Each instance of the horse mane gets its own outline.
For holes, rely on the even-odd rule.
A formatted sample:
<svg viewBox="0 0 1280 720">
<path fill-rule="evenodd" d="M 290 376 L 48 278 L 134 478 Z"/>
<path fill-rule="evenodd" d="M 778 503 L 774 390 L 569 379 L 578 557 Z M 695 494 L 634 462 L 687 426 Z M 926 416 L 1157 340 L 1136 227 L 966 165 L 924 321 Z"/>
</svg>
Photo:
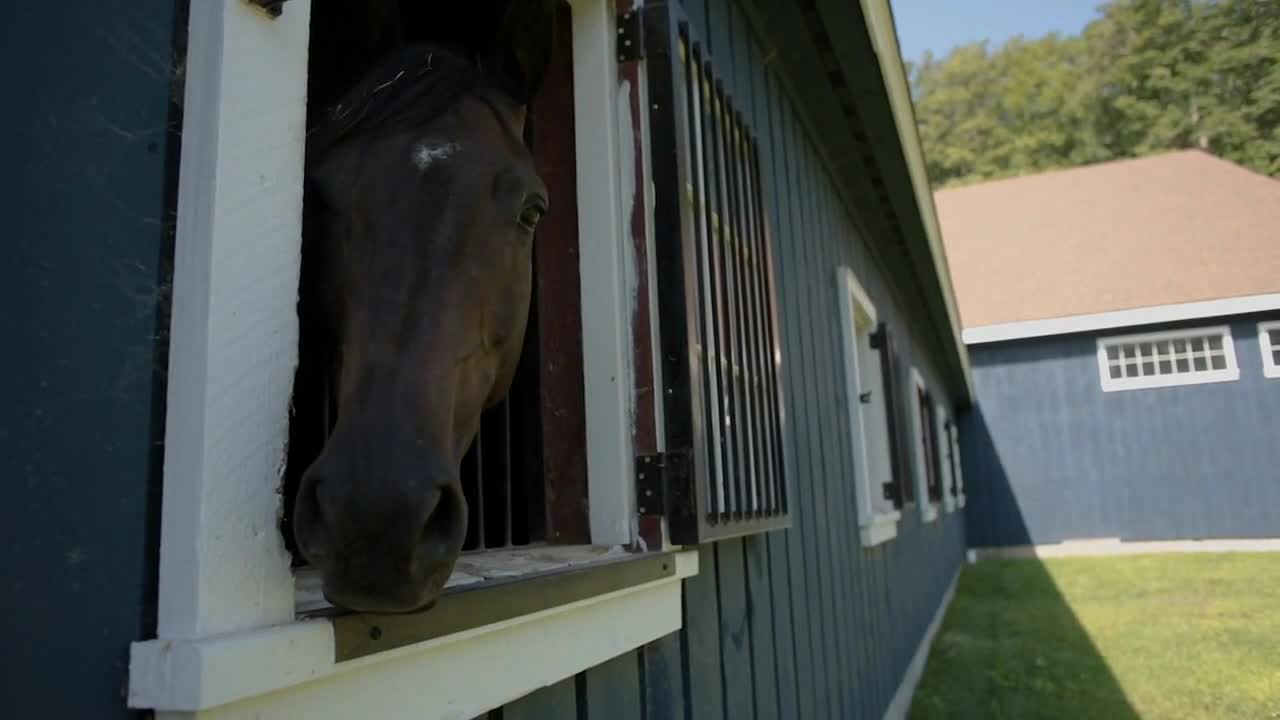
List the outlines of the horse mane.
<svg viewBox="0 0 1280 720">
<path fill-rule="evenodd" d="M 351 136 L 372 131 L 383 131 L 421 127 L 443 114 L 465 94 L 479 88 L 484 81 L 480 67 L 447 47 L 435 44 L 415 44 L 398 47 L 386 53 L 349 89 L 328 109 L 308 132 L 306 153 L 309 158 L 322 154 Z"/>
</svg>

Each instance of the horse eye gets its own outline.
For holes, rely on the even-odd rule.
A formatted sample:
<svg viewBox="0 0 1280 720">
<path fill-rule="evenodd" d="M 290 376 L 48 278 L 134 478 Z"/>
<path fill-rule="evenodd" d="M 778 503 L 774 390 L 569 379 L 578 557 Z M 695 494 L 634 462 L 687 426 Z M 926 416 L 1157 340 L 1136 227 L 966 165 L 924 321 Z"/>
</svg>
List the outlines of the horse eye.
<svg viewBox="0 0 1280 720">
<path fill-rule="evenodd" d="M 521 213 L 519 221 L 521 227 L 528 231 L 532 232 L 545 213 L 545 208 L 541 205 L 535 204 L 526 207 Z"/>
</svg>

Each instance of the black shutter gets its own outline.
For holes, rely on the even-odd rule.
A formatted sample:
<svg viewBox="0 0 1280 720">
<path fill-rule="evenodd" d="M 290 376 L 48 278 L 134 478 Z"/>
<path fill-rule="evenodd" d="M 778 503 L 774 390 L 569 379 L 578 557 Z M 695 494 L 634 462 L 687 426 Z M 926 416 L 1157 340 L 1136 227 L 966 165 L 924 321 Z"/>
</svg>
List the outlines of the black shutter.
<svg viewBox="0 0 1280 720">
<path fill-rule="evenodd" d="M 784 471 L 780 337 L 777 318 L 774 263 L 756 141 L 729 93 L 725 91 L 701 42 L 694 38 L 678 4 L 659 0 L 639 8 L 647 73 L 654 200 L 655 265 L 667 458 L 663 470 L 666 495 L 663 505 L 673 543 L 691 544 L 789 526 L 789 491 Z"/>
<path fill-rule="evenodd" d="M 870 339 L 871 347 L 879 352 L 890 457 L 890 478 L 883 486 L 884 498 L 893 502 L 894 508 L 901 508 L 907 503 L 914 501 L 914 486 L 909 477 L 909 463 L 906 456 L 907 448 L 906 439 L 909 435 L 903 427 L 906 413 L 903 412 L 900 379 L 901 374 L 893 335 L 886 323 L 880 322 Z"/>
<path fill-rule="evenodd" d="M 936 423 L 935 407 L 931 393 L 927 391 L 920 391 L 921 412 L 923 453 L 925 457 L 928 498 L 932 501 L 941 501 L 942 497 L 941 476 L 941 468 Z"/>
<path fill-rule="evenodd" d="M 944 425 L 945 438 L 949 471 L 950 485 L 949 492 L 953 498 L 958 498 L 958 494 L 956 464 L 956 455 L 953 440 L 953 421 L 948 419 Z"/>
</svg>

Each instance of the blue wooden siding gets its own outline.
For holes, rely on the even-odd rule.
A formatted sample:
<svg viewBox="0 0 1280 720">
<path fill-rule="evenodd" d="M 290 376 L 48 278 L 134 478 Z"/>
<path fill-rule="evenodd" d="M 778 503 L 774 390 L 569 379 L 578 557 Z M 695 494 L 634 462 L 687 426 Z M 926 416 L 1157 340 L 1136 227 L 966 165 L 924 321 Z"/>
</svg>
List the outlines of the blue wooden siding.
<svg viewBox="0 0 1280 720">
<path fill-rule="evenodd" d="M 1241 377 L 1239 381 L 1103 393 L 1096 356 L 1096 335 L 1083 334 L 970 347 L 978 404 L 961 422 L 964 476 L 968 487 L 967 519 L 970 544 L 978 547 L 1057 542 L 1072 538 L 1117 537 L 1129 540 L 1260 537 L 1280 537 L 1280 379 L 1264 378 L 1256 323 L 1270 317 L 1214 319 L 1180 324 L 1189 327 L 1230 324 Z M 1118 330 L 1107 335 L 1172 329 L 1167 326 Z"/>
<path fill-rule="evenodd" d="M 0 692 L 6 717 L 119 718 L 140 716 L 124 707 L 129 643 L 154 633 L 162 424 L 165 314 L 171 247 L 171 137 L 167 132 L 175 21 L 173 0 L 72 0 L 60 3 L 9 3 L 0 34 L 0 87 L 4 88 L 6 112 L 0 122 L 0 214 L 4 219 L 4 261 L 0 263 L 0 325 L 4 409 L 0 419 L 0 546 L 4 553 L 4 590 L 0 604 L 0 634 L 6 641 L 0 665 Z"/>
<path fill-rule="evenodd" d="M 647 719 L 880 718 L 961 559 L 964 543 L 962 515 L 939 510 L 939 519 L 924 525 L 915 506 L 904 510 L 897 538 L 867 551 L 860 547 L 843 373 L 835 267 L 851 265 L 882 315 L 902 337 L 904 357 L 916 365 L 939 397 L 944 395 L 933 361 L 915 351 L 920 345 L 857 226 L 838 199 L 830 175 L 788 94 L 764 67 L 762 46 L 737 8 L 724 0 L 687 0 L 693 32 L 707 43 L 717 69 L 759 139 L 777 257 L 787 405 L 787 471 L 794 483 L 792 529 L 701 546 L 701 573 L 684 584 L 684 630 L 611 662 L 608 673 L 596 667 L 579 676 L 577 715 L 566 713 L 568 691 L 562 685 L 536 692 L 493 715 L 508 717 L 515 706 L 521 718 L 632 718 L 639 709 Z"/>
</svg>

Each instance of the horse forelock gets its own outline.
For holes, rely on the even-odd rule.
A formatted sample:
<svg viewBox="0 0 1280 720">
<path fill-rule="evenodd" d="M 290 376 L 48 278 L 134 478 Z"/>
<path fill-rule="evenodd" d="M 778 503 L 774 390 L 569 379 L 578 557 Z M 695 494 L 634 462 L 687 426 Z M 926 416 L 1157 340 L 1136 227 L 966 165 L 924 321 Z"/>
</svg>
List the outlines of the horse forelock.
<svg viewBox="0 0 1280 720">
<path fill-rule="evenodd" d="M 345 139 L 357 134 L 413 130 L 427 125 L 455 105 L 462 96 L 481 87 L 483 83 L 481 69 L 475 64 L 443 46 L 423 44 L 400 47 L 386 54 L 327 111 L 307 136 L 307 156 L 314 157 L 322 154 Z"/>
</svg>

